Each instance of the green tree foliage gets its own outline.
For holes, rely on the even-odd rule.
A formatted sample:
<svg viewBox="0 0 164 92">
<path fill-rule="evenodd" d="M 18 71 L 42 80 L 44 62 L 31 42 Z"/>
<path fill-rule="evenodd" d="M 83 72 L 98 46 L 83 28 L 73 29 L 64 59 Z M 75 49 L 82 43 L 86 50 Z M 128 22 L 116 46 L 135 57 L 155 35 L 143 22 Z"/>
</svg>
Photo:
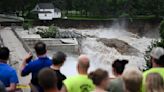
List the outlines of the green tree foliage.
<svg viewBox="0 0 164 92">
<path fill-rule="evenodd" d="M 33 8 L 34 8 L 37 3 L 42 2 L 52 2 L 55 6 L 55 7 L 59 8 L 64 11 L 73 11 L 80 12 L 81 15 L 88 16 L 111 16 L 118 17 L 123 14 L 127 14 L 131 16 L 140 15 L 155 15 L 156 17 L 163 16 L 164 16 L 164 0 L 1 0 L 0 3 L 0 12 L 8 12 L 23 11 L 24 15 L 28 15 Z"/>
<path fill-rule="evenodd" d="M 164 38 L 164 20 L 163 20 L 160 25 L 160 35 L 163 40 Z"/>
<path fill-rule="evenodd" d="M 24 22 L 23 25 L 22 25 L 25 30 L 30 30 L 28 29 L 33 27 L 33 22 L 31 21 L 26 21 L 28 22 Z"/>
</svg>

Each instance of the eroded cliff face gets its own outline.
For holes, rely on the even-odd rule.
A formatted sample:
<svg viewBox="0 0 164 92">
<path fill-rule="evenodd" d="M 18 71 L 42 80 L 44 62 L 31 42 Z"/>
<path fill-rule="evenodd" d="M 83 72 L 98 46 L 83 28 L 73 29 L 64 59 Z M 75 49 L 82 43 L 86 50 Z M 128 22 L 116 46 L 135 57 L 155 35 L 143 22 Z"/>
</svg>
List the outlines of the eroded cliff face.
<svg viewBox="0 0 164 92">
<path fill-rule="evenodd" d="M 155 38 L 159 38 L 160 36 L 159 32 L 159 28 L 160 22 L 158 21 L 153 22 L 155 21 L 135 21 L 133 22 L 128 22 L 127 27 L 126 25 L 127 31 L 128 31 L 133 33 L 141 37 Z"/>
</svg>

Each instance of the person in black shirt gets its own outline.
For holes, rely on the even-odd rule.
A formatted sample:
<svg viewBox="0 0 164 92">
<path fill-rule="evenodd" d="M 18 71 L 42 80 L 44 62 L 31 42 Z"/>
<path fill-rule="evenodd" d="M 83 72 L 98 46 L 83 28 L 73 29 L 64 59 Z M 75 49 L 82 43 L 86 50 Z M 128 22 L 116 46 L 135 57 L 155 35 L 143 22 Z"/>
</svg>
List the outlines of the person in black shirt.
<svg viewBox="0 0 164 92">
<path fill-rule="evenodd" d="M 58 81 L 57 84 L 58 89 L 60 90 L 62 88 L 63 84 L 63 80 L 67 79 L 66 78 L 66 76 L 61 73 L 60 70 L 60 69 L 64 63 L 66 59 L 66 54 L 65 54 L 62 52 L 57 52 L 53 55 L 52 62 L 53 64 L 49 67 L 52 69 L 56 72 Z"/>
</svg>

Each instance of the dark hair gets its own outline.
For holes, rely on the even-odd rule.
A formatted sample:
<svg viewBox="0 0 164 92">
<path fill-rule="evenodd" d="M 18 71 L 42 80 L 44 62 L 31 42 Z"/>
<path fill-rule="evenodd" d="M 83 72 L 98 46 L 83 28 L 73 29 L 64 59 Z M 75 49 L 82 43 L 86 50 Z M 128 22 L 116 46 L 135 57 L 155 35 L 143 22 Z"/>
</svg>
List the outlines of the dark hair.
<svg viewBox="0 0 164 92">
<path fill-rule="evenodd" d="M 108 77 L 108 72 L 104 70 L 100 69 L 95 70 L 97 71 L 92 72 L 89 74 L 89 78 L 93 81 L 94 84 L 98 86 L 99 85 L 100 85 L 103 80 Z"/>
<path fill-rule="evenodd" d="M 45 54 L 47 50 L 46 49 L 46 44 L 42 42 L 37 42 L 34 47 L 35 50 L 37 55 L 41 55 Z"/>
<path fill-rule="evenodd" d="M 9 50 L 7 47 L 0 47 L 0 59 L 3 60 L 8 60 L 9 58 L 10 51 Z"/>
<path fill-rule="evenodd" d="M 162 67 L 164 67 L 164 55 L 162 55 L 159 59 L 154 62 Z"/>
<path fill-rule="evenodd" d="M 117 61 L 116 59 L 112 65 L 113 68 L 115 69 L 116 73 L 121 74 L 122 74 L 125 68 L 125 66 L 128 62 L 128 60 L 121 60 L 117 59 Z"/>
<path fill-rule="evenodd" d="M 62 52 L 58 51 L 60 52 L 56 52 L 53 56 L 52 61 L 54 65 L 56 65 L 63 64 L 66 59 L 66 54 Z"/>
<path fill-rule="evenodd" d="M 40 86 L 44 88 L 44 90 L 51 89 L 55 87 L 57 87 L 57 75 L 56 74 L 52 69 L 48 68 L 44 68 L 39 72 L 38 77 L 38 78 Z"/>
</svg>

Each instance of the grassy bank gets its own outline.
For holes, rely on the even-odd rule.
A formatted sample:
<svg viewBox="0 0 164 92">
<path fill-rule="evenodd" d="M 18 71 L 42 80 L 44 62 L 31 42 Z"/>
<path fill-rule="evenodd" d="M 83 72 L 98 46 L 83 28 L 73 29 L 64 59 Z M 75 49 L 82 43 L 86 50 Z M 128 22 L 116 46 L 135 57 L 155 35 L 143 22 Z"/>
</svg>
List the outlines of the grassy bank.
<svg viewBox="0 0 164 92">
<path fill-rule="evenodd" d="M 119 18 L 117 17 L 107 17 L 93 16 L 67 16 L 67 19 L 74 20 L 115 20 Z M 142 15 L 137 15 L 139 16 L 129 17 L 125 17 L 126 19 L 135 20 L 145 20 L 158 19 L 162 19 L 159 17 L 157 18 L 156 16 L 152 15 L 146 15 L 148 16 Z M 64 17 L 63 19 L 65 19 Z M 123 17 L 122 16 L 122 18 L 123 18 Z"/>
</svg>

